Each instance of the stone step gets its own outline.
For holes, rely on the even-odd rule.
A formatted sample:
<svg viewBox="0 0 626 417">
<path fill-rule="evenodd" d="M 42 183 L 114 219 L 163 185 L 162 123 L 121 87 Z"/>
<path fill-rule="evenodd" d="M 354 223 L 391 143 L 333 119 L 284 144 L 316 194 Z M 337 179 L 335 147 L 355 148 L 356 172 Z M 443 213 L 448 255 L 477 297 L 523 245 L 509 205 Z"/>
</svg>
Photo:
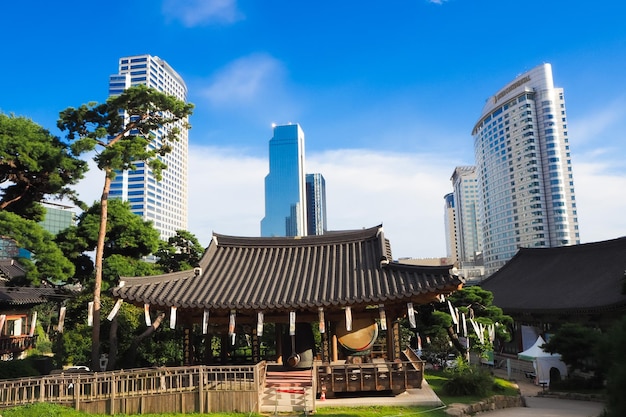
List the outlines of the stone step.
<svg viewBox="0 0 626 417">
<path fill-rule="evenodd" d="M 263 394 L 261 412 L 267 413 L 282 412 L 280 413 L 291 412 L 310 412 L 313 408 L 315 394 L 311 385 L 307 386 L 282 386 L 266 387 Z"/>
</svg>

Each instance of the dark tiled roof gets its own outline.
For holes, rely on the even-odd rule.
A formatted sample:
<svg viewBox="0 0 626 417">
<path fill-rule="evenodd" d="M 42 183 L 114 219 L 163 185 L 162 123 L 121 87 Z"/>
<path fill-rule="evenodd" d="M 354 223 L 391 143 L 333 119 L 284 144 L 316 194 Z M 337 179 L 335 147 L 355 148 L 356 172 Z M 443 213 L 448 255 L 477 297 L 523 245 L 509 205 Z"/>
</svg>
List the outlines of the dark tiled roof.
<svg viewBox="0 0 626 417">
<path fill-rule="evenodd" d="M 112 289 L 113 295 L 132 303 L 167 307 L 172 306 L 194 309 L 206 308 L 212 310 L 285 310 L 290 309 L 315 310 L 319 307 L 340 307 L 350 305 L 369 305 L 392 301 L 405 302 L 456 290 L 462 282 L 458 277 L 450 275 L 451 266 L 435 267 L 407 265 L 391 261 L 390 247 L 382 232 L 382 226 L 367 229 L 329 233 L 324 235 L 295 238 L 291 237 L 237 237 L 215 234 L 200 263 L 201 272 L 197 277 L 193 270 L 148 277 L 122 277 L 123 286 Z"/>
<path fill-rule="evenodd" d="M 0 276 L 9 280 L 13 278 L 20 277 L 24 277 L 26 274 L 26 272 L 22 265 L 12 259 L 0 259 Z"/>
<path fill-rule="evenodd" d="M 481 284 L 484 289 L 494 293 L 494 304 L 503 309 L 505 313 L 522 312 L 576 312 L 585 313 L 626 307 L 626 295 L 622 293 L 626 268 L 626 237 L 617 239 L 565 247 L 534 249 L 522 248 L 508 263 Z"/>
<path fill-rule="evenodd" d="M 37 305 L 52 300 L 64 299 L 69 297 L 68 292 L 61 289 L 55 288 L 13 287 L 0 286 L 0 307 L 5 306 L 14 306 Z"/>
</svg>

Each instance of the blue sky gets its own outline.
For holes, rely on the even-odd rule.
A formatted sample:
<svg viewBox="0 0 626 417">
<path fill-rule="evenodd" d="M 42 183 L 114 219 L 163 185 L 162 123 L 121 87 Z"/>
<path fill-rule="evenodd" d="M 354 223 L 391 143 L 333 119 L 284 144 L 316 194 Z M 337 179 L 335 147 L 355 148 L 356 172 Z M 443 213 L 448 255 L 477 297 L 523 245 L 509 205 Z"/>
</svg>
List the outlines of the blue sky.
<svg viewBox="0 0 626 417">
<path fill-rule="evenodd" d="M 190 135 L 190 230 L 207 245 L 212 231 L 225 234 L 256 236 L 264 213 L 263 180 L 268 170 L 267 155 L 272 123 L 300 123 L 306 135 L 307 172 L 321 172 L 327 180 L 329 228 L 335 230 L 368 227 L 382 223 L 396 257 L 444 257 L 443 195 L 451 191 L 450 178 L 455 166 L 474 164 L 471 132 L 486 99 L 519 74 L 544 62 L 552 63 L 556 86 L 564 87 L 582 242 L 588 242 L 626 235 L 626 58 L 626 3 L 619 0 L 600 2 L 528 0 L 522 3 L 497 0 L 392 0 L 387 2 L 250 0 L 147 0 L 92 2 L 70 0 L 63 2 L 11 2 L 4 4 L 0 19 L 3 55 L 0 67 L 0 111 L 27 116 L 60 136 L 55 128 L 58 112 L 69 106 L 106 100 L 108 76 L 116 72 L 120 56 L 148 53 L 165 59 L 187 81 L 189 100 L 196 105 Z M 86 201 L 95 201 L 102 176 L 93 171 L 79 188 Z"/>
</svg>

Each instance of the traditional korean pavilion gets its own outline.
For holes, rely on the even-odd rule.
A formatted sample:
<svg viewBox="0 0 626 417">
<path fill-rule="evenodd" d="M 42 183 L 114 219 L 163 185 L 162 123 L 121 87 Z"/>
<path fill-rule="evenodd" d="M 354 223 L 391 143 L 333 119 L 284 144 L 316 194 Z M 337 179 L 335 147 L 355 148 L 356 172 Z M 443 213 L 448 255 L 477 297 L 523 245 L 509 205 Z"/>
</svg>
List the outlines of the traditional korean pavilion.
<svg viewBox="0 0 626 417">
<path fill-rule="evenodd" d="M 182 326 L 191 333 L 194 324 L 206 334 L 208 326 L 218 326 L 225 341 L 236 332 L 245 331 L 251 338 L 253 363 L 261 360 L 258 338 L 262 333 L 264 323 L 275 323 L 286 331 L 277 335 L 277 361 L 286 365 L 312 367 L 313 354 L 325 364 L 345 359 L 345 349 L 355 354 L 370 349 L 378 329 L 387 330 L 385 360 L 392 362 L 401 358 L 399 319 L 415 314 L 412 306 L 439 301 L 441 296 L 449 294 L 462 287 L 463 279 L 450 273 L 452 266 L 419 266 L 400 263 L 393 260 L 389 241 L 384 237 L 383 226 L 365 229 L 330 232 L 323 235 L 300 237 L 238 237 L 215 234 L 196 269 L 148 277 L 121 277 L 119 286 L 112 289 L 112 294 L 126 302 L 145 307 L 146 311 L 163 311 L 169 314 L 170 325 Z M 312 326 L 318 326 L 322 339 L 321 352 L 311 353 L 311 330 Z M 191 362 L 190 356 L 185 352 L 185 361 Z"/>
</svg>

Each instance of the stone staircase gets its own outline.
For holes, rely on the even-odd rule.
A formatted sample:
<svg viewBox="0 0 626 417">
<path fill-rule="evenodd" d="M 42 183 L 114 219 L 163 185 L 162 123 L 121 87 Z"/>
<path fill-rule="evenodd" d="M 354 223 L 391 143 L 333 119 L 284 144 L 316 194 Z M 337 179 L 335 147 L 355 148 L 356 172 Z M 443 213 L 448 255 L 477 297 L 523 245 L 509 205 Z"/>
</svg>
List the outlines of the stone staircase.
<svg viewBox="0 0 626 417">
<path fill-rule="evenodd" d="M 315 388 L 313 382 L 313 369 L 301 370 L 283 370 L 282 366 L 273 367 L 269 366 L 267 371 L 265 388 L 262 399 L 261 412 L 271 414 L 295 412 L 302 413 L 307 415 L 315 410 Z"/>
</svg>

